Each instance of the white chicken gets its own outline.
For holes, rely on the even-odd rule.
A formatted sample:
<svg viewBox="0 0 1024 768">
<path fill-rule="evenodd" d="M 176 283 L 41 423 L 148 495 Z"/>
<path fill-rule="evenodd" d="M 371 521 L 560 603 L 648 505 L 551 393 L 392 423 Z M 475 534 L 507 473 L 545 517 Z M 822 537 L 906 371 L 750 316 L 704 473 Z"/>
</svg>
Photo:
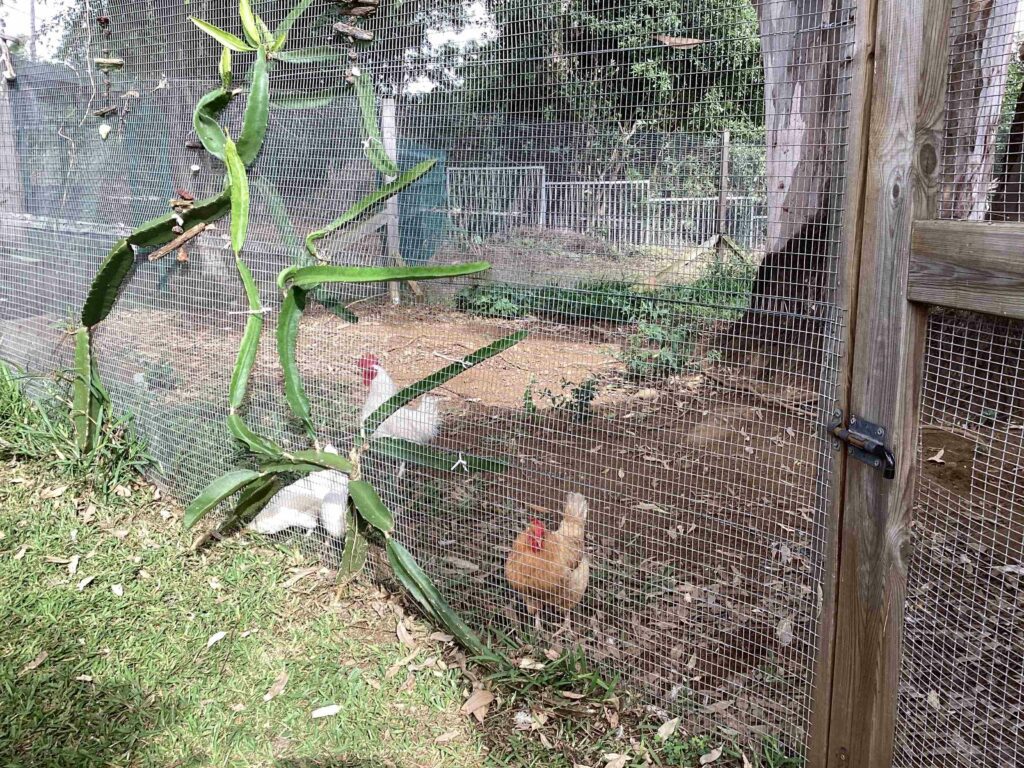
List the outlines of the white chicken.
<svg viewBox="0 0 1024 768">
<path fill-rule="evenodd" d="M 321 470 L 304 477 L 282 489 L 273 496 L 265 508 L 249 523 L 248 528 L 261 534 L 277 534 L 289 528 L 301 528 L 309 532 L 315 529 L 319 521 L 333 538 L 342 538 L 346 531 L 348 504 L 348 476 L 336 470 Z M 338 453 L 332 446 L 325 446 L 325 452 Z"/>
<path fill-rule="evenodd" d="M 371 436 L 375 438 L 388 437 L 399 438 L 423 445 L 432 441 L 438 434 L 441 421 L 437 398 L 425 395 L 418 408 L 402 407 L 382 423 Z M 369 390 L 361 412 L 360 423 L 364 424 L 371 414 L 398 392 L 399 388 L 380 364 L 379 358 L 369 353 L 358 360 L 357 365 L 362 374 L 363 382 Z"/>
</svg>

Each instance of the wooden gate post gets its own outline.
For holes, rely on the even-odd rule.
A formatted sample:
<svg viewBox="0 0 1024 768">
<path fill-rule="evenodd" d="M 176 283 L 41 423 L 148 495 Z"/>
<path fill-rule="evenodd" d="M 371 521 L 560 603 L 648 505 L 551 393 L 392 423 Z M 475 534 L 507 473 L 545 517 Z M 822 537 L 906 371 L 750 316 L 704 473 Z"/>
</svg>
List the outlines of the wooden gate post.
<svg viewBox="0 0 1024 768">
<path fill-rule="evenodd" d="M 912 221 L 936 217 L 948 65 L 951 0 L 869 0 L 871 27 L 859 31 L 858 40 L 874 60 L 869 79 L 852 111 L 866 110 L 868 139 L 860 189 L 859 220 L 847 222 L 859 232 L 855 301 L 850 317 L 853 348 L 849 355 L 849 412 L 843 415 L 883 427 L 883 440 L 896 456 L 895 478 L 886 480 L 878 468 L 847 458 L 838 545 L 838 572 L 826 764 L 831 768 L 883 768 L 892 762 L 905 597 L 909 534 L 914 488 L 921 371 L 924 351 L 925 309 L 908 302 L 907 287 Z"/>
</svg>

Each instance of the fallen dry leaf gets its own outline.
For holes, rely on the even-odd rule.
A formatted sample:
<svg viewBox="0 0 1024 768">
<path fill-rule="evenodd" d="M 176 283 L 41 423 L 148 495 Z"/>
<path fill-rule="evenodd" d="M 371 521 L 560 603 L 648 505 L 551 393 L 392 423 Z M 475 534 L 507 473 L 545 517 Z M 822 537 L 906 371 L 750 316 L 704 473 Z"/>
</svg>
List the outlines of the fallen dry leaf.
<svg viewBox="0 0 1024 768">
<path fill-rule="evenodd" d="M 717 761 L 721 756 L 723 752 L 723 746 L 719 746 L 719 747 L 701 756 L 699 760 L 700 765 L 708 765 Z"/>
<path fill-rule="evenodd" d="M 51 488 L 43 491 L 40 495 L 42 499 L 51 499 L 60 497 L 67 491 L 68 487 L 67 485 Z"/>
<path fill-rule="evenodd" d="M 454 731 L 449 731 L 439 736 L 434 739 L 434 743 L 439 744 L 443 744 L 448 743 L 456 739 L 461 734 L 456 730 L 452 730 Z"/>
<path fill-rule="evenodd" d="M 753 768 L 752 764 L 744 752 L 741 751 L 742 768 Z"/>
<path fill-rule="evenodd" d="M 20 673 L 21 674 L 25 674 L 38 668 L 48 657 L 48 651 L 44 651 L 24 666 Z"/>
<path fill-rule="evenodd" d="M 84 674 L 76 677 L 75 680 L 82 682 L 92 682 L 94 678 L 90 675 Z"/>
<path fill-rule="evenodd" d="M 464 559 L 452 556 L 442 557 L 443 562 L 458 570 L 468 573 L 479 571 L 479 566 L 474 562 Z"/>
<path fill-rule="evenodd" d="M 629 754 L 624 754 L 610 753 L 604 755 L 603 758 L 606 762 L 604 768 L 624 768 L 629 760 Z"/>
<path fill-rule="evenodd" d="M 79 581 L 77 585 L 77 591 L 82 591 L 91 583 L 95 580 L 96 576 L 88 576 Z"/>
<path fill-rule="evenodd" d="M 928 703 L 931 707 L 937 711 L 941 711 L 941 703 L 939 695 L 936 691 L 930 691 L 927 695 L 927 699 Z"/>
<path fill-rule="evenodd" d="M 68 563 L 68 571 L 69 575 L 74 576 L 76 573 L 79 565 L 80 559 L 80 555 L 75 555 L 71 557 Z"/>
<path fill-rule="evenodd" d="M 463 706 L 461 710 L 463 714 L 474 716 L 481 723 L 483 723 L 490 705 L 494 700 L 494 695 L 490 692 L 483 689 L 476 689 Z"/>
<path fill-rule="evenodd" d="M 121 485 L 117 485 L 114 489 L 114 494 L 122 498 L 130 498 L 132 494 L 131 488 Z"/>
<path fill-rule="evenodd" d="M 263 698 L 263 702 L 268 702 L 281 694 L 284 690 L 289 679 L 289 675 L 287 671 L 283 671 L 276 679 Z"/>
<path fill-rule="evenodd" d="M 81 516 L 84 523 L 88 523 L 92 521 L 95 517 L 96 513 L 96 506 L 93 504 L 89 504 Z"/>
<path fill-rule="evenodd" d="M 110 588 L 112 593 L 116 596 L 120 597 L 124 595 L 124 590 L 123 585 L 119 584 L 113 584 Z"/>
<path fill-rule="evenodd" d="M 667 721 L 660 726 L 657 731 L 657 738 L 662 741 L 666 741 L 674 735 L 678 727 L 680 720 L 679 716 Z"/>
<path fill-rule="evenodd" d="M 20 547 L 13 557 L 14 561 L 19 561 L 23 559 L 28 549 L 28 545 L 26 544 Z"/>
<path fill-rule="evenodd" d="M 246 708 L 245 704 L 239 702 L 231 705 L 230 709 L 234 712 L 243 712 Z"/>
<path fill-rule="evenodd" d="M 206 646 L 208 649 L 225 638 L 227 634 L 225 631 L 220 631 L 209 637 Z"/>
<path fill-rule="evenodd" d="M 944 454 L 944 447 L 932 456 L 927 458 L 925 461 L 938 464 L 944 464 L 946 463 L 943 458 Z"/>
<path fill-rule="evenodd" d="M 794 638 L 793 633 L 793 622 L 788 618 L 783 618 L 776 627 L 776 636 L 781 646 L 787 647 L 792 644 Z"/>
<path fill-rule="evenodd" d="M 518 665 L 520 669 L 539 671 L 545 669 L 545 665 L 542 663 L 525 656 L 524 658 L 520 660 Z"/>
<path fill-rule="evenodd" d="M 400 618 L 396 624 L 396 632 L 398 640 L 404 645 L 409 648 L 415 648 L 417 644 L 405 626 L 404 622 Z"/>
<path fill-rule="evenodd" d="M 311 719 L 319 719 L 333 716 L 337 714 L 341 709 L 340 705 L 334 704 L 315 709 L 311 714 Z"/>
</svg>

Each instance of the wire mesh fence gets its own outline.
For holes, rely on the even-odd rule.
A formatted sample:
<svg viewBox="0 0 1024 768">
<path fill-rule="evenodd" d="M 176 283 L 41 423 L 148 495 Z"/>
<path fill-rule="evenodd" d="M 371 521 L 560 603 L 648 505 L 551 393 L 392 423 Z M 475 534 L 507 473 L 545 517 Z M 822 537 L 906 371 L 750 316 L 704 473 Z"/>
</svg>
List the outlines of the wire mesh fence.
<svg viewBox="0 0 1024 768">
<path fill-rule="evenodd" d="M 1006 766 L 1024 762 L 1024 737 L 1021 714 L 1024 703 L 1024 669 L 1020 663 L 1024 639 L 1021 598 L 1024 551 L 1024 499 L 1019 478 L 1024 458 L 1024 401 L 1021 322 L 934 307 L 928 320 L 921 408 L 920 468 L 909 567 L 904 645 L 897 717 L 895 765 L 902 766 L 939 765 Z M 1021 99 L 1021 8 L 1018 2 L 999 2 L 983 7 L 955 1 L 951 18 L 948 98 L 940 193 L 940 217 L 959 220 L 1021 221 L 1021 137 L 1024 103 Z"/>
<path fill-rule="evenodd" d="M 302 320 L 298 358 L 323 440 L 347 447 L 357 430 L 368 384 L 357 361 L 372 352 L 397 386 L 408 384 L 513 330 L 530 330 L 527 340 L 439 390 L 436 446 L 506 459 L 509 471 L 473 475 L 377 460 L 365 468 L 397 514 L 399 536 L 438 581 L 444 594 L 476 627 L 557 648 L 581 647 L 592 661 L 686 720 L 687 727 L 745 740 L 777 739 L 790 755 L 806 752 L 819 632 L 832 453 L 821 429 L 833 407 L 843 318 L 836 297 L 846 161 L 852 6 L 721 0 L 660 4 L 483 0 L 476 2 L 386 3 L 366 23 L 376 41 L 358 53 L 359 66 L 372 74 L 382 110 L 395 110 L 390 140 L 402 168 L 426 156 L 440 159 L 433 176 L 322 247 L 322 258 L 339 264 L 444 263 L 485 258 L 493 267 L 483 279 L 402 288 L 396 306 L 377 288 L 325 291 Z M 56 372 L 69 364 L 65 330 L 109 244 L 183 192 L 199 197 L 219 191 L 224 167 L 196 146 L 192 105 L 218 82 L 217 50 L 170 0 L 109 2 L 102 7 L 110 26 L 96 25 L 97 8 L 84 1 L 57 17 L 33 58 L 16 52 L 17 79 L 0 120 L 17 149 L 0 160 L 11 191 L 3 202 L 0 356 L 37 371 Z M 100 369 L 119 409 L 133 413 L 159 464 L 157 478 L 185 501 L 220 472 L 247 461 L 225 430 L 226 392 L 247 311 L 221 224 L 192 242 L 183 254 L 150 264 L 143 253 L 116 313 L 95 332 Z M 381 182 L 364 155 L 358 109 L 344 79 L 350 45 L 330 32 L 341 10 L 316 2 L 292 32 L 294 46 L 335 46 L 340 60 L 324 66 L 274 64 L 268 141 L 250 172 L 254 208 L 246 253 L 273 326 L 280 298 L 274 280 L 280 270 L 307 258 L 301 240 Z M 542 574 L 560 600 L 530 599 L 529 570 L 514 569 L 518 537 L 538 521 L 550 532 L 563 522 L 570 493 L 583 494 L 589 510 L 581 539 L 569 537 Z M 291 448 L 305 445 L 281 398 L 281 370 L 268 340 L 256 359 L 247 414 L 253 428 Z M 234 30 L 236 7 L 212 0 L 187 11 Z M 331 563 L 339 546 L 320 526 L 307 541 Z M 272 27 L 289 7 L 268 1 L 258 9 Z M 731 168 L 721 168 L 721 136 L 732 133 Z M 122 69 L 101 73 L 93 58 L 122 57 Z M 360 315 L 356 325 L 339 317 L 339 304 Z M 225 114 L 236 133 L 241 109 Z M 590 569 L 579 590 L 583 555 Z"/>
</svg>

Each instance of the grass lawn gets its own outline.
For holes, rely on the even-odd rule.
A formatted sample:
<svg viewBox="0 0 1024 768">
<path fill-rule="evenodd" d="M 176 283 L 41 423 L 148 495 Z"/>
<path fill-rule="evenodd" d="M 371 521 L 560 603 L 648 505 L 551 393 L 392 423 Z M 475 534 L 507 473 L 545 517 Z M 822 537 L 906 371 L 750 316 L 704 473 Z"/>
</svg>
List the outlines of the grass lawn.
<svg viewBox="0 0 1024 768">
<path fill-rule="evenodd" d="M 368 586 L 350 587 L 339 600 L 328 578 L 298 557 L 240 536 L 218 543 L 202 554 L 191 554 L 178 510 L 142 485 L 108 503 L 93 502 L 38 465 L 10 463 L 0 466 L 0 740 L 0 763 L 4 768 L 62 766 L 288 766 L 482 766 L 482 736 L 460 712 L 464 684 L 458 674 L 436 663 L 440 651 L 425 624 L 406 620 L 412 635 L 404 644 L 396 637 L 397 605 Z M 313 720 L 314 709 L 338 704 L 338 714 Z M 286 672 L 284 690 L 267 702 L 264 696 Z"/>
</svg>

